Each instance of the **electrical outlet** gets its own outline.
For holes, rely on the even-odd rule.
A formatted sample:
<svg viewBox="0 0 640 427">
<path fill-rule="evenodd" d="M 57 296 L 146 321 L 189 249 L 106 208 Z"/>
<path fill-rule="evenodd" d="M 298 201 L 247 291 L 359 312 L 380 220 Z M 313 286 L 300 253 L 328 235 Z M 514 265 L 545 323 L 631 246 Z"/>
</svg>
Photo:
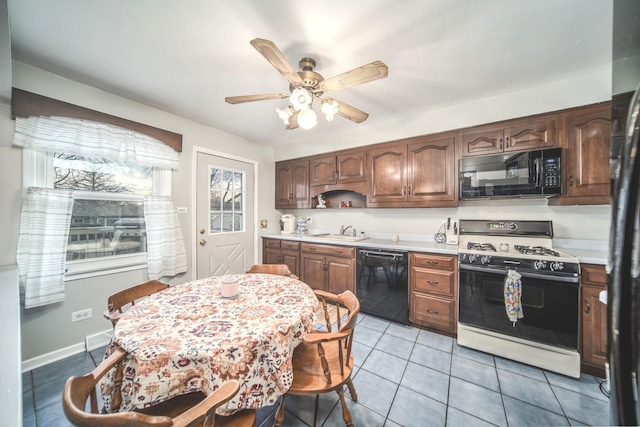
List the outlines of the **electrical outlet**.
<svg viewBox="0 0 640 427">
<path fill-rule="evenodd" d="M 310 217 L 306 217 L 307 224 L 312 224 L 312 218 Z"/>
<path fill-rule="evenodd" d="M 267 220 L 266 219 L 264 220 L 260 220 L 260 228 L 263 229 L 267 228 L 268 224 Z"/>
<path fill-rule="evenodd" d="M 82 310 L 78 311 L 72 313 L 71 320 L 73 322 L 75 322 L 92 318 L 92 308 Z"/>
</svg>

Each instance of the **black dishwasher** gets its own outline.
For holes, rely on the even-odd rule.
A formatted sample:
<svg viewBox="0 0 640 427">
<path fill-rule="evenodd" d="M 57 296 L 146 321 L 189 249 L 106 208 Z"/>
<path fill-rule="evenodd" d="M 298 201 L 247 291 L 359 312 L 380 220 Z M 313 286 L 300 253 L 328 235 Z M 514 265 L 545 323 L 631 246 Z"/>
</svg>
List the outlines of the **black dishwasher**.
<svg viewBox="0 0 640 427">
<path fill-rule="evenodd" d="M 357 248 L 357 268 L 356 293 L 360 302 L 361 312 L 403 324 L 408 324 L 408 256 L 406 251 L 402 251 L 372 248 Z"/>
</svg>

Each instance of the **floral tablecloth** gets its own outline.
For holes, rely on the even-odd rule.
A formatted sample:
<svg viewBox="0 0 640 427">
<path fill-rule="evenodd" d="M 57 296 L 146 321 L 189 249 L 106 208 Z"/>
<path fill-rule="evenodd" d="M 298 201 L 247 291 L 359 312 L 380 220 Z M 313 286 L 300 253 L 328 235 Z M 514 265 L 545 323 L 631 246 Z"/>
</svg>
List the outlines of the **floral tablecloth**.
<svg viewBox="0 0 640 427">
<path fill-rule="evenodd" d="M 236 277 L 239 282 L 239 296 L 233 299 L 221 298 L 220 277 L 213 277 L 174 286 L 148 297 L 126 311 L 116 325 L 111 345 L 107 349 L 106 358 L 115 344 L 130 353 L 124 361 L 121 411 L 148 406 L 188 392 L 201 391 L 208 395 L 228 379 L 237 379 L 241 382 L 240 392 L 217 412 L 225 416 L 243 408 L 258 408 L 274 404 L 279 396 L 288 390 L 292 381 L 291 358 L 295 347 L 302 341 L 302 337 L 314 328 L 317 299 L 309 286 L 295 279 L 281 276 L 262 274 L 242 274 L 223 277 Z M 100 386 L 106 411 L 111 412 L 111 395 L 114 370 L 103 378 Z"/>
</svg>

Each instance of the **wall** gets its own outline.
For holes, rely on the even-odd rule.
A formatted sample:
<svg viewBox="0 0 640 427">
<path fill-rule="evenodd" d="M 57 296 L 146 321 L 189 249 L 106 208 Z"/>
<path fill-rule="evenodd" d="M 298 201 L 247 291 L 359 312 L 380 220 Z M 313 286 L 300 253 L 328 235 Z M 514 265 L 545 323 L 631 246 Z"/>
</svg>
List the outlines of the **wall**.
<svg viewBox="0 0 640 427">
<path fill-rule="evenodd" d="M 590 70 L 573 78 L 459 105 L 436 111 L 424 112 L 413 117 L 404 118 L 402 122 L 391 122 L 359 128 L 355 125 L 352 131 L 337 136 L 329 142 L 310 140 L 300 144 L 275 147 L 273 156 L 277 160 L 282 160 L 420 135 L 433 133 L 595 103 L 611 99 L 611 65 L 600 69 Z M 299 210 L 289 212 L 297 216 L 310 216 L 314 219 L 311 228 L 326 231 L 336 231 L 344 224 L 353 225 L 359 231 L 401 234 L 420 234 L 430 239 L 446 218 L 481 219 L 528 219 L 553 220 L 556 236 L 561 238 L 609 240 L 610 206 L 567 206 L 557 207 L 547 206 L 547 200 L 498 200 L 489 201 L 462 202 L 458 208 L 405 209 L 364 209 L 319 211 L 315 210 Z"/>
<path fill-rule="evenodd" d="M 192 212 L 192 167 L 193 147 L 198 146 L 258 162 L 258 210 L 260 219 L 268 219 L 271 224 L 276 224 L 279 213 L 273 209 L 274 187 L 274 168 L 271 148 L 223 132 L 61 77 L 19 62 L 13 61 L 13 86 L 49 97 L 183 134 L 183 149 L 178 170 L 172 173 L 173 199 L 176 206 L 186 206 Z M 125 273 L 67 282 L 66 287 L 66 300 L 62 303 L 35 309 L 23 310 L 21 315 L 22 333 L 22 355 L 23 361 L 47 355 L 61 357 L 74 352 L 84 342 L 85 336 L 108 330 L 109 324 L 102 316 L 108 295 L 118 290 L 146 280 L 146 270 L 139 270 Z M 17 241 L 22 193 L 22 183 L 21 150 L 11 146 L 14 124 L 10 117 L 10 108 L 6 105 L 0 105 L 0 180 L 3 184 L 0 188 L 0 197 L 3 201 L 3 207 L 0 211 L 0 227 L 3 243 L 0 247 L 0 265 L 14 264 Z M 191 213 L 179 215 L 190 260 L 193 247 Z M 71 323 L 71 312 L 86 308 L 93 308 L 93 318 L 86 321 Z M 184 275 L 173 279 L 171 283 L 179 283 L 191 279 L 191 271 Z"/>
</svg>

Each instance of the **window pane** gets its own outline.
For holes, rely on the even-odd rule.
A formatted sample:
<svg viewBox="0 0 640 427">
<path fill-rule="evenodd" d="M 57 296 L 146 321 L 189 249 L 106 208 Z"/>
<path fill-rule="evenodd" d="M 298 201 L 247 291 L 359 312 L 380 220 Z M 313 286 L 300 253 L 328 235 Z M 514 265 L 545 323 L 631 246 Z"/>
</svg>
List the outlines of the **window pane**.
<svg viewBox="0 0 640 427">
<path fill-rule="evenodd" d="M 223 210 L 226 211 L 232 211 L 233 209 L 233 192 L 231 191 L 225 191 L 223 194 L 224 199 L 223 202 Z"/>
<path fill-rule="evenodd" d="M 236 213 L 234 216 L 234 231 L 244 231 L 244 227 L 243 214 L 241 213 Z"/>
<path fill-rule="evenodd" d="M 152 168 L 139 165 L 125 163 L 103 159 L 96 159 L 60 153 L 55 153 L 54 158 L 54 188 L 62 188 L 95 192 L 130 193 L 148 195 L 152 194 Z"/>
<path fill-rule="evenodd" d="M 220 211 L 221 209 L 221 195 L 219 191 L 211 191 L 210 194 L 211 199 L 210 202 L 210 207 L 211 211 Z"/>
<path fill-rule="evenodd" d="M 234 197 L 234 211 L 242 211 L 243 209 L 243 202 L 244 200 L 243 193 L 237 193 Z"/>
<path fill-rule="evenodd" d="M 221 232 L 221 215 L 218 213 L 213 213 L 213 211 L 210 215 L 210 233 L 212 234 Z"/>
<path fill-rule="evenodd" d="M 233 172 L 229 170 L 224 170 L 223 173 L 223 189 L 228 190 L 233 190 Z"/>
<path fill-rule="evenodd" d="M 238 192 L 243 190 L 243 174 L 238 172 L 237 172 L 235 173 L 234 174 L 234 189 L 237 193 Z"/>
<path fill-rule="evenodd" d="M 220 191 L 222 189 L 221 184 L 222 171 L 219 169 L 211 169 L 210 186 L 211 190 L 216 190 Z"/>
<path fill-rule="evenodd" d="M 223 231 L 225 232 L 229 232 L 233 231 L 233 214 L 231 213 L 223 213 Z"/>
<path fill-rule="evenodd" d="M 75 199 L 73 209 L 67 249 L 67 260 L 95 258 L 117 255 L 146 252 L 146 230 L 144 218 L 143 202 L 133 201 L 112 201 Z"/>
</svg>

